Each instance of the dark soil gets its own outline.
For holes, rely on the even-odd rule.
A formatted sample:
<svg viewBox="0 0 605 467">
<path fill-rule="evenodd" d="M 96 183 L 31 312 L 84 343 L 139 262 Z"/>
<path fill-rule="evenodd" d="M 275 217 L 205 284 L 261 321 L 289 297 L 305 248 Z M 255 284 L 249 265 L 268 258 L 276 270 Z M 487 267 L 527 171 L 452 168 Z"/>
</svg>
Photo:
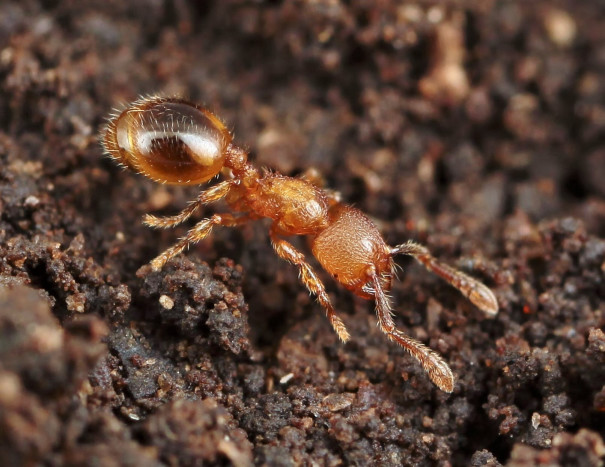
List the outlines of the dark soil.
<svg viewBox="0 0 605 467">
<path fill-rule="evenodd" d="M 183 0 L 87 1 L 1 1 L 0 5 L 0 465 L 328 465 L 597 466 L 605 460 L 605 3 L 597 1 L 380 1 L 360 0 L 187 2 Z M 256 163 L 291 175 L 316 166 L 333 188 L 376 220 L 391 245 L 411 238 L 427 245 L 436 256 L 483 280 L 497 295 L 501 313 L 490 321 L 453 289 L 404 258 L 399 261 L 405 271 L 392 291 L 398 327 L 443 354 L 458 378 L 452 395 L 434 388 L 418 364 L 377 330 L 371 303 L 358 299 L 326 279 L 327 287 L 354 339 L 347 345 L 340 344 L 321 310 L 299 282 L 296 269 L 273 255 L 264 222 L 237 230 L 224 229 L 154 274 L 146 263 L 182 235 L 187 227 L 160 232 L 142 226 L 143 213 L 174 214 L 200 189 L 162 186 L 120 169 L 103 154 L 96 137 L 112 107 L 150 93 L 182 95 L 205 104 L 225 120 Z"/>
</svg>

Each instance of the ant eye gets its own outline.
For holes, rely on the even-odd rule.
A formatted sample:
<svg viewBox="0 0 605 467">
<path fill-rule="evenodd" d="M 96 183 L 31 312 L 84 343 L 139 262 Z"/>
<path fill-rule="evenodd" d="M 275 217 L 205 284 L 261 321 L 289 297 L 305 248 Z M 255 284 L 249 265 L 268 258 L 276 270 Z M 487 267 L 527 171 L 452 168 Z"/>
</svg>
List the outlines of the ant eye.
<svg viewBox="0 0 605 467">
<path fill-rule="evenodd" d="M 226 128 L 216 117 L 206 110 L 182 100 L 153 97 L 139 100 L 120 114 L 109 121 L 104 137 L 104 145 L 107 152 L 115 159 L 132 169 L 158 182 L 177 184 L 198 184 L 206 181 L 217 175 L 223 166 L 226 149 L 231 141 L 231 136 Z"/>
</svg>

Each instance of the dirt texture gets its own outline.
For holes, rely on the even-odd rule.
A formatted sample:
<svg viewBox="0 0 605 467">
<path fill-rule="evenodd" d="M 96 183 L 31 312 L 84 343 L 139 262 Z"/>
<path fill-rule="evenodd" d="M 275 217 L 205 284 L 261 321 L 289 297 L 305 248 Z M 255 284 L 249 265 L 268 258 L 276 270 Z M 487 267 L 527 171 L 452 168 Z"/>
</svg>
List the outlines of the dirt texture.
<svg viewBox="0 0 605 467">
<path fill-rule="evenodd" d="M 233 0 L 190 2 L 182 0 L 86 1 L 0 1 L 0 465 L 228 465 L 599 466 L 605 461 L 605 13 L 603 2 L 551 1 Z M 501 312 L 489 320 L 453 289 L 406 258 L 397 259 L 403 270 L 392 291 L 398 327 L 441 353 L 458 378 L 452 395 L 438 390 L 409 355 L 386 340 L 377 327 L 372 303 L 356 298 L 324 276 L 329 293 L 354 338 L 341 345 L 319 307 L 298 280 L 296 268 L 278 259 L 271 249 L 265 222 L 220 231 L 156 273 L 146 263 L 184 233 L 187 227 L 155 232 L 139 222 L 144 213 L 176 214 L 200 189 L 164 186 L 122 170 L 103 154 L 96 138 L 112 108 L 146 94 L 179 95 L 207 105 L 233 129 L 236 141 L 249 149 L 254 163 L 292 176 L 314 166 L 345 199 L 373 217 L 390 245 L 412 239 L 427 245 L 437 257 L 482 280 L 497 294 Z M 205 209 L 204 215 L 226 209 L 220 204 Z"/>
</svg>

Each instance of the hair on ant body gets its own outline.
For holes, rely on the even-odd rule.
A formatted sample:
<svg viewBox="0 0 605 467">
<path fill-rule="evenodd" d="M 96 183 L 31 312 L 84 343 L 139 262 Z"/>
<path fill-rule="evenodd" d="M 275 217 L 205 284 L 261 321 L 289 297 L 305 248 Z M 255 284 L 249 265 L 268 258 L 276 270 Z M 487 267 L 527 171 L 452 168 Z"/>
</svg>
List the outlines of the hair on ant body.
<svg viewBox="0 0 605 467">
<path fill-rule="evenodd" d="M 223 123 L 205 108 L 177 98 L 147 97 L 133 103 L 120 113 L 110 117 L 102 138 L 105 151 L 119 163 L 157 182 L 183 185 L 200 184 L 218 175 L 223 168 L 230 169 L 230 177 L 204 191 L 177 215 L 166 217 L 145 216 L 144 223 L 150 227 L 169 228 L 185 222 L 203 205 L 224 199 L 233 213 L 215 214 L 198 222 L 184 237 L 151 261 L 152 270 L 158 271 L 173 257 L 208 236 L 215 226 L 233 227 L 262 218 L 270 218 L 272 222 L 269 233 L 272 245 L 278 256 L 297 266 L 303 283 L 322 305 L 333 328 L 343 342 L 349 341 L 350 336 L 343 322 L 334 310 L 324 286 L 301 252 L 283 237 L 292 235 L 309 236 L 313 254 L 322 266 L 335 280 L 360 297 L 374 299 L 379 326 L 388 338 L 401 346 L 417 359 L 432 381 L 443 391 L 452 393 L 455 379 L 447 363 L 434 351 L 395 328 L 388 294 L 394 274 L 394 256 L 400 254 L 412 256 L 429 270 L 450 283 L 488 316 L 494 316 L 498 310 L 496 298 L 490 289 L 477 280 L 437 260 L 424 246 L 411 242 L 391 247 L 386 244 L 374 223 L 358 209 L 342 203 L 336 194 L 323 188 L 311 177 L 290 177 L 272 172 L 262 173 L 249 163 L 246 151 L 232 143 L 232 136 Z"/>
</svg>

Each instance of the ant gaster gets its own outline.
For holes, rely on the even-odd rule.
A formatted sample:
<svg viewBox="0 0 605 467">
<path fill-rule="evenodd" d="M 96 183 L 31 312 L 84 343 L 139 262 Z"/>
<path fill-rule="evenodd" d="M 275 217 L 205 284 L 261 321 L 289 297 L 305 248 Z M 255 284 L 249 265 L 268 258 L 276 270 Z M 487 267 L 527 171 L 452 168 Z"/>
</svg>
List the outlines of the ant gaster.
<svg viewBox="0 0 605 467">
<path fill-rule="evenodd" d="M 395 267 L 393 257 L 398 254 L 409 255 L 456 288 L 488 316 L 495 315 L 499 307 L 491 290 L 480 282 L 436 259 L 425 247 L 411 241 L 394 247 L 388 246 L 372 221 L 359 210 L 340 202 L 337 194 L 323 189 L 313 176 L 290 177 L 272 172 L 260 172 L 248 162 L 246 151 L 232 143 L 232 136 L 220 120 L 205 108 L 177 98 L 150 97 L 140 99 L 110 118 L 102 138 L 105 151 L 121 164 L 157 182 L 184 185 L 200 184 L 211 179 L 223 171 L 227 179 L 202 192 L 178 215 L 167 217 L 145 216 L 144 223 L 150 227 L 167 228 L 186 222 L 200 206 L 223 199 L 234 213 L 215 214 L 198 222 L 183 238 L 151 261 L 152 270 L 158 271 L 174 256 L 207 237 L 215 226 L 236 226 L 261 218 L 271 218 L 270 239 L 277 255 L 297 266 L 302 282 L 324 307 L 330 324 L 344 343 L 351 338 L 343 322 L 334 310 L 324 286 L 301 252 L 283 237 L 293 235 L 309 236 L 312 252 L 324 269 L 345 287 L 360 297 L 375 300 L 378 323 L 383 332 L 417 359 L 432 381 L 443 391 L 452 392 L 454 385 L 454 377 L 448 365 L 436 352 L 397 329 L 393 321 L 391 304 L 387 293 L 390 289 Z"/>
</svg>

